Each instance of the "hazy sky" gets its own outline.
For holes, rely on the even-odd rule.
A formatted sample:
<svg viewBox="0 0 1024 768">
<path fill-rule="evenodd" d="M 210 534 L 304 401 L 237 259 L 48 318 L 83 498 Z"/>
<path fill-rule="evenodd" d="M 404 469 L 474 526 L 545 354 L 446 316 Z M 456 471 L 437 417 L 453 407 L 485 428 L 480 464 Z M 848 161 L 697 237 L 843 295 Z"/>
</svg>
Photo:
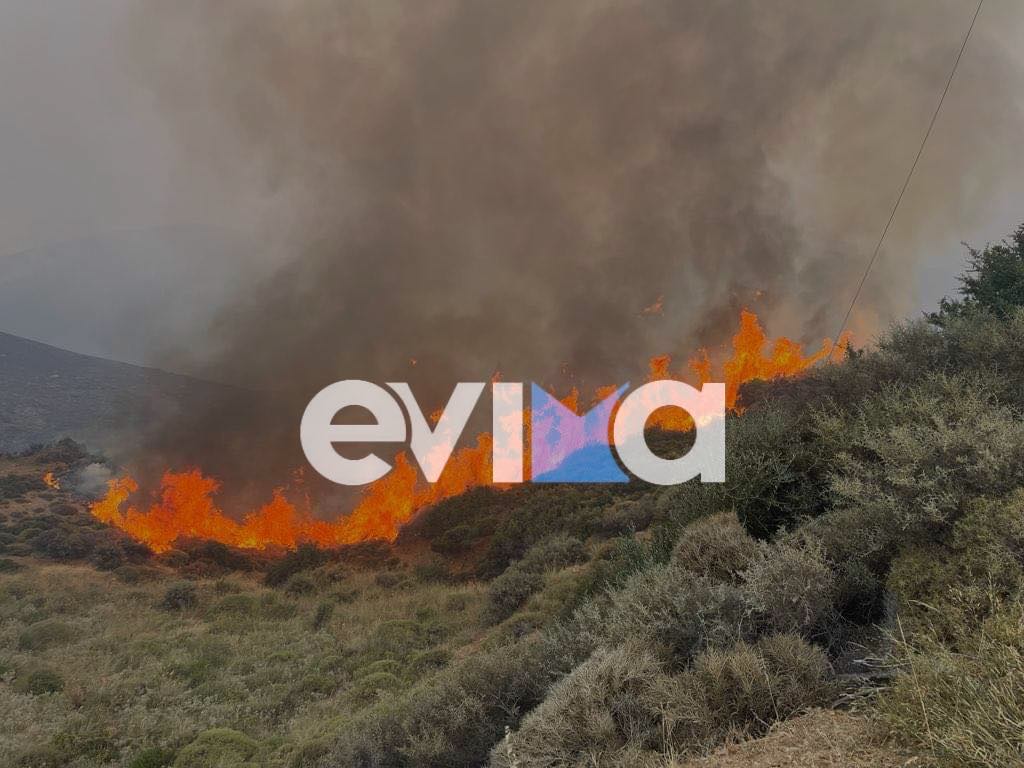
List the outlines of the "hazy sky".
<svg viewBox="0 0 1024 768">
<path fill-rule="evenodd" d="M 176 135 L 152 90 L 153 80 L 139 75 L 135 56 L 129 53 L 129 11 L 139 0 L 0 0 L 0 329 L 89 353 L 142 363 L 164 361 L 166 349 L 201 344 L 209 318 L 241 287 L 265 274 L 273 260 L 248 237 L 247 221 L 259 219 L 259 207 L 250 201 L 227 217 L 214 180 L 194 185 L 187 175 L 203 172 L 181 156 Z M 1024 216 L 1019 141 L 1004 146 L 1006 186 L 992 197 L 987 215 L 967 217 L 955 227 L 960 238 L 976 244 L 1003 236 Z M 925 306 L 951 288 L 963 252 L 955 238 L 920 263 L 912 305 Z M 1007 55 L 1012 55 L 1024 8 L 1017 0 L 988 0 L 978 30 L 994 39 L 1005 38 Z M 957 181 L 928 175 L 929 155 L 925 156 L 917 184 L 952 185 Z M 951 25 L 942 44 L 954 52 L 963 31 Z M 895 166 L 909 165 L 913 153 L 901 152 L 891 158 Z M 931 152 L 941 151 L 943 123 L 941 116 Z M 955 83 L 945 109 L 957 110 L 958 96 Z M 991 140 L 984 124 L 977 124 L 979 144 Z M 885 188 L 878 194 L 889 200 L 897 190 Z M 883 221 L 872 223 L 872 240 Z M 974 2 L 964 0 L 967 17 Z"/>
<path fill-rule="evenodd" d="M 0 330 L 20 334 L 83 352 L 146 363 L 155 344 L 187 344 L 200 335 L 210 313 L 255 266 L 252 251 L 241 232 L 206 214 L 202 202 L 181 194 L 180 157 L 153 95 L 126 52 L 126 19 L 133 0 L 0 0 Z"/>
</svg>

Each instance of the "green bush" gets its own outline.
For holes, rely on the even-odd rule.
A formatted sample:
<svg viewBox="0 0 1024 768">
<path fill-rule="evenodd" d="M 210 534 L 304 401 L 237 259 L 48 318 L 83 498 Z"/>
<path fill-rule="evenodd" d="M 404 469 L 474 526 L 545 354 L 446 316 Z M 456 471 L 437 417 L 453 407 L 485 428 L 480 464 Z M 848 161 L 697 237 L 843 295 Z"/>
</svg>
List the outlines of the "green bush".
<svg viewBox="0 0 1024 768">
<path fill-rule="evenodd" d="M 66 762 L 81 761 L 90 765 L 104 765 L 116 760 L 119 755 L 119 748 L 108 731 L 89 721 L 72 721 L 51 738 L 51 745 L 57 753 L 63 756 Z"/>
<path fill-rule="evenodd" d="M 247 571 L 252 569 L 253 563 L 248 553 L 244 551 L 230 547 L 220 542 L 208 540 L 194 542 L 188 542 L 182 546 L 189 559 L 189 568 L 197 572 L 221 573 L 225 571 Z"/>
<path fill-rule="evenodd" d="M 47 486 L 40 478 L 30 475 L 23 475 L 12 474 L 0 476 L 0 499 L 19 499 L 30 493 L 46 490 Z"/>
<path fill-rule="evenodd" d="M 289 578 L 285 586 L 285 592 L 292 596 L 300 596 L 312 594 L 316 591 L 316 586 L 311 578 L 304 574 L 296 574 Z"/>
<path fill-rule="evenodd" d="M 895 561 L 887 582 L 894 606 L 908 632 L 924 631 L 955 648 L 967 636 L 988 617 L 993 607 L 1019 593 L 1024 585 L 1024 491 L 1019 491 L 1004 501 L 982 500 L 972 505 L 971 511 L 955 524 L 947 545 L 928 544 L 910 549 Z"/>
<path fill-rule="evenodd" d="M 980 250 L 968 248 L 968 269 L 960 278 L 960 300 L 944 298 L 941 302 L 939 312 L 929 316 L 932 321 L 941 326 L 951 318 L 982 312 L 989 313 L 1000 318 L 1007 318 L 1024 305 L 1024 224 L 1021 224 L 1008 239 Z"/>
<path fill-rule="evenodd" d="M 768 402 L 738 417 L 729 417 L 727 436 L 725 496 L 743 525 L 752 536 L 768 539 L 782 529 L 792 528 L 803 518 L 821 514 L 828 506 L 830 454 L 822 450 L 804 410 L 789 410 Z"/>
<path fill-rule="evenodd" d="M 528 598 L 543 587 L 544 581 L 542 574 L 526 572 L 513 565 L 492 581 L 488 589 L 488 602 L 486 612 L 486 618 L 491 623 L 497 623 L 512 615 L 515 611 L 525 603 Z"/>
<path fill-rule="evenodd" d="M 366 674 L 355 680 L 347 693 L 349 697 L 360 704 L 364 705 L 374 700 L 384 692 L 399 690 L 402 686 L 402 681 L 392 673 L 382 671 Z"/>
<path fill-rule="evenodd" d="M 417 581 L 424 583 L 431 583 L 444 582 L 450 580 L 451 576 L 448 565 L 444 559 L 437 557 L 433 557 L 416 564 L 413 569 L 413 574 Z"/>
<path fill-rule="evenodd" d="M 61 692 L 64 688 L 64 680 L 56 671 L 43 667 L 31 670 L 15 679 L 13 686 L 16 692 L 33 695 L 41 695 Z"/>
<path fill-rule="evenodd" d="M 325 764 L 350 766 L 414 766 L 426 768 L 475 768 L 486 762 L 487 755 L 508 726 L 515 726 L 521 714 L 539 703 L 550 681 L 580 661 L 573 653 L 579 643 L 579 635 L 571 632 L 564 636 L 543 638 L 533 635 L 513 643 L 478 652 L 415 685 L 392 696 L 385 696 L 372 706 L 345 722 Z"/>
<path fill-rule="evenodd" d="M 170 611 L 181 611 L 195 607 L 197 603 L 197 591 L 195 586 L 186 582 L 181 582 L 171 586 L 165 591 L 164 595 L 159 604 L 162 609 Z"/>
<path fill-rule="evenodd" d="M 260 744 L 241 732 L 225 728 L 206 730 L 199 734 L 195 740 L 180 750 L 173 764 L 174 768 L 252 768 L 261 754 Z"/>
<path fill-rule="evenodd" d="M 16 573 L 24 569 L 23 565 L 17 561 L 6 557 L 0 557 L 0 574 L 5 574 Z"/>
<path fill-rule="evenodd" d="M 289 552 L 273 562 L 264 577 L 264 584 L 274 587 L 285 584 L 291 577 L 300 572 L 314 569 L 324 564 L 329 558 L 328 553 L 311 544 L 300 544 L 295 551 Z"/>
<path fill-rule="evenodd" d="M 519 570 L 530 573 L 544 573 L 550 571 L 558 570 L 585 562 L 588 556 L 585 546 L 580 539 L 564 534 L 555 534 L 539 541 L 528 550 L 518 564 Z"/>
<path fill-rule="evenodd" d="M 366 642 L 366 646 L 362 658 L 366 662 L 388 659 L 404 661 L 418 652 L 434 646 L 443 639 L 443 629 L 437 622 L 429 618 L 420 621 L 408 620 L 392 620 L 383 622 L 377 626 Z"/>
<path fill-rule="evenodd" d="M 172 764 L 175 754 L 173 750 L 157 747 L 152 747 L 143 750 L 134 757 L 128 765 L 128 768 L 166 768 Z"/>
<path fill-rule="evenodd" d="M 832 486 L 840 509 L 814 524 L 830 558 L 837 563 L 856 558 L 865 561 L 878 573 L 884 573 L 893 557 L 905 546 L 943 540 L 974 498 L 982 496 L 1000 497 L 1024 484 L 1024 424 L 1008 409 L 996 403 L 980 381 L 959 377 L 932 376 L 913 386 L 890 388 L 871 398 L 850 417 L 836 412 L 819 418 L 819 431 L 839 456 Z"/>
<path fill-rule="evenodd" d="M 634 537 L 618 537 L 606 543 L 597 553 L 591 567 L 591 580 L 590 591 L 595 594 L 603 590 L 619 587 L 635 574 L 656 564 L 648 545 Z"/>
<path fill-rule="evenodd" d="M 457 557 L 469 551 L 478 539 L 478 533 L 476 527 L 466 524 L 460 524 L 449 529 L 431 542 L 431 550 L 447 557 Z"/>
<path fill-rule="evenodd" d="M 23 650 L 34 651 L 44 650 L 51 647 L 65 644 L 75 639 L 76 633 L 70 626 L 56 619 L 47 619 L 28 626 L 18 634 L 18 647 Z"/>
<path fill-rule="evenodd" d="M 598 532 L 607 536 L 630 534 L 647 529 L 655 518 L 656 510 L 651 500 L 647 498 L 639 499 L 620 499 L 607 506 L 602 512 L 598 523 L 596 527 Z"/>
<path fill-rule="evenodd" d="M 125 564 L 127 560 L 123 549 L 115 544 L 108 543 L 96 547 L 90 557 L 90 561 L 97 569 L 105 571 L 113 571 L 119 568 Z"/>
<path fill-rule="evenodd" d="M 71 525 L 56 525 L 45 529 L 32 536 L 29 543 L 34 553 L 41 557 L 59 561 L 68 561 L 84 558 L 91 552 L 95 543 L 95 538 L 91 532 Z"/>
<path fill-rule="evenodd" d="M 411 654 L 408 664 L 408 671 L 411 676 L 416 678 L 428 672 L 442 669 L 451 661 L 451 654 L 447 651 L 441 648 L 431 648 Z"/>
</svg>

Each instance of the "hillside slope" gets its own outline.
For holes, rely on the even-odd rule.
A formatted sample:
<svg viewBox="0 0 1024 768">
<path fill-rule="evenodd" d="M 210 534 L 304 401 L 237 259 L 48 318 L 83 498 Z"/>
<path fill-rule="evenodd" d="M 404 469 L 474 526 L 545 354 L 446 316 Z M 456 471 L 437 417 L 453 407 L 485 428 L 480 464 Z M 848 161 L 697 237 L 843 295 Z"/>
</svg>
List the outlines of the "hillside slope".
<svg viewBox="0 0 1024 768">
<path fill-rule="evenodd" d="M 10 334 L 0 333 L 0 452 L 20 450 L 34 444 L 51 442 L 63 437 L 70 437 L 101 449 L 113 447 L 136 428 L 156 418 L 172 415 L 194 399 L 221 390 L 218 386 L 179 375 L 71 352 Z"/>
</svg>

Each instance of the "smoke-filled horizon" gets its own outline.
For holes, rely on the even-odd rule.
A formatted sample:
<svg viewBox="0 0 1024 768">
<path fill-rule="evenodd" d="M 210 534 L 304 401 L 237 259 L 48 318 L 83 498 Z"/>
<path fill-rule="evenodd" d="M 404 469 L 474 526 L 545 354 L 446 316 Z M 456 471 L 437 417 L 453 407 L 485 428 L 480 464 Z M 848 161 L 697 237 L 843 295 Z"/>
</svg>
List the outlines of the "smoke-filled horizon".
<svg viewBox="0 0 1024 768">
<path fill-rule="evenodd" d="M 293 448 L 298 408 L 315 390 L 339 378 L 412 381 L 425 404 L 440 405 L 457 380 L 484 380 L 499 369 L 508 379 L 549 381 L 566 369 L 584 389 L 637 378 L 651 354 L 674 354 L 680 370 L 695 349 L 725 345 L 744 306 L 756 311 L 773 334 L 785 333 L 814 346 L 834 333 L 914 154 L 973 12 L 973 3 L 867 2 L 707 2 L 672 0 L 607 0 L 592 3 L 358 2 L 347 0 L 169 3 L 138 10 L 130 27 L 133 55 L 193 165 L 183 189 L 209 201 L 211 218 L 259 214 L 261 241 L 281 255 L 279 271 L 227 302 L 203 345 L 167 353 L 165 365 L 281 394 L 287 418 L 259 424 L 258 443 Z M 930 250 L 962 237 L 954 228 L 998 199 L 1006 175 L 1006 150 L 1020 133 L 1019 66 L 1008 50 L 1008 14 L 995 3 L 983 15 L 917 175 L 853 319 L 859 342 L 915 305 L 913 274 Z M 209 438 L 229 417 L 219 410 L 198 417 Z M 161 435 L 163 446 L 181 444 L 181 424 Z M 233 431 L 233 440 L 251 446 L 253 437 Z"/>
</svg>

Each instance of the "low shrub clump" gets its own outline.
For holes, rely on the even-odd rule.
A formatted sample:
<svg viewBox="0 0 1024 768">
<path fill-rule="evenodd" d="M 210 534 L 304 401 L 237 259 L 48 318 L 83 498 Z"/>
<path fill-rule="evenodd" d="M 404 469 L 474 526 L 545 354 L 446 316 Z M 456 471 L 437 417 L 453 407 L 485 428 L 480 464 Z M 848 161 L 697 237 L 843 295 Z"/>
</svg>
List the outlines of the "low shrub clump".
<svg viewBox="0 0 1024 768">
<path fill-rule="evenodd" d="M 811 707 L 828 703 L 836 692 L 826 655 L 794 635 L 777 635 L 764 638 L 754 645 L 740 643 L 725 650 L 711 650 L 696 657 L 693 668 L 674 674 L 642 645 L 626 644 L 610 650 L 600 650 L 553 687 L 544 702 L 523 720 L 521 727 L 493 749 L 490 764 L 496 768 L 519 766 L 547 768 L 569 765 L 631 766 L 656 763 L 660 755 L 700 753 L 730 735 L 763 733 L 773 723 Z"/>
<path fill-rule="evenodd" d="M 585 562 L 588 558 L 586 547 L 580 539 L 564 534 L 555 534 L 540 541 L 528 550 L 518 564 L 518 568 L 522 571 L 530 573 L 542 573 L 558 570 Z"/>
<path fill-rule="evenodd" d="M 757 542 L 740 524 L 735 514 L 731 512 L 723 512 L 693 523 L 682 530 L 672 553 L 672 560 L 675 565 L 690 572 L 716 580 L 737 582 L 741 573 L 750 566 L 759 553 Z"/>
<path fill-rule="evenodd" d="M 248 768 L 257 763 L 261 750 L 259 743 L 239 731 L 223 728 L 201 732 L 194 740 L 179 751 L 173 764 L 174 768 Z"/>
<path fill-rule="evenodd" d="M 195 607 L 198 601 L 196 587 L 192 584 L 186 582 L 182 582 L 171 586 L 166 590 L 159 604 L 162 609 L 170 611 L 180 611 Z"/>
<path fill-rule="evenodd" d="M 175 753 L 170 749 L 158 747 L 150 747 L 142 751 L 135 756 L 128 765 L 128 768 L 166 768 L 171 765 L 175 757 Z"/>
<path fill-rule="evenodd" d="M 30 670 L 26 673 L 15 678 L 13 687 L 16 692 L 34 695 L 41 695 L 55 693 L 62 691 L 65 684 L 61 675 L 54 670 L 47 667 L 39 667 Z"/>
<path fill-rule="evenodd" d="M 761 550 L 742 575 L 744 596 L 754 618 L 764 632 L 795 633 L 810 637 L 826 635 L 830 623 L 834 621 L 835 591 L 835 577 L 820 545 L 815 540 L 798 538 L 780 541 L 770 545 L 762 545 Z"/>
<path fill-rule="evenodd" d="M 488 590 L 487 620 L 492 623 L 497 623 L 509 617 L 526 602 L 528 598 L 543 587 L 544 581 L 542 574 L 525 571 L 517 567 L 513 566 L 492 581 Z"/>
<path fill-rule="evenodd" d="M 30 625 L 20 632 L 18 636 L 18 647 L 23 650 L 30 651 L 40 651 L 52 647 L 68 643 L 76 637 L 74 630 L 62 621 L 55 619 L 47 619 Z"/>
<path fill-rule="evenodd" d="M 746 617 L 747 607 L 741 589 L 735 585 L 715 582 L 671 564 L 647 569 L 630 578 L 621 589 L 611 594 L 611 604 L 603 629 L 606 642 L 612 646 L 636 641 L 676 666 L 684 666 L 698 653 L 710 647 L 726 647 L 746 636 L 751 627 Z"/>
</svg>

